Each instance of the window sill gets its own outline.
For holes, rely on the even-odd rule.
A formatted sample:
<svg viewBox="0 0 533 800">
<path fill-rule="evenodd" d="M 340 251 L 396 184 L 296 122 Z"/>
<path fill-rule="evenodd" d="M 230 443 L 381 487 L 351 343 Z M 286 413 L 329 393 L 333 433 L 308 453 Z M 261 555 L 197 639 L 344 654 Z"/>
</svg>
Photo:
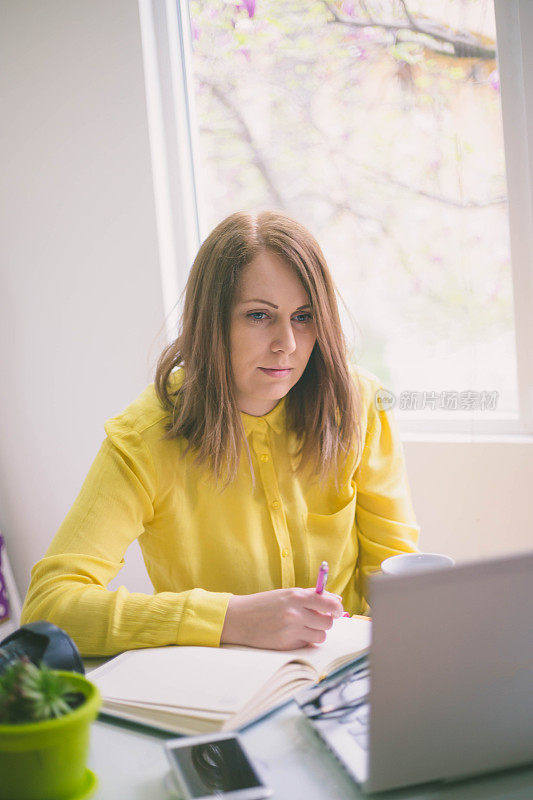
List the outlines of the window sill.
<svg viewBox="0 0 533 800">
<path fill-rule="evenodd" d="M 495 433 L 471 433 L 449 432 L 428 432 L 409 432 L 401 433 L 401 440 L 405 443 L 446 444 L 471 444 L 526 445 L 533 446 L 533 434 Z"/>
</svg>

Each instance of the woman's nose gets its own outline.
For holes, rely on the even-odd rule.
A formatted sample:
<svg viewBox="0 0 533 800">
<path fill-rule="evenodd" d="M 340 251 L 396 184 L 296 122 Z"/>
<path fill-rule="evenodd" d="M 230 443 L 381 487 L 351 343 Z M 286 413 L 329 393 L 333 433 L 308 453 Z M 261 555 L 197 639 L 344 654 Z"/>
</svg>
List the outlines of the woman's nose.
<svg viewBox="0 0 533 800">
<path fill-rule="evenodd" d="M 271 347 L 274 352 L 278 352 L 291 353 L 295 351 L 296 345 L 294 334 L 291 324 L 281 323 L 276 329 L 274 337 L 272 342 Z"/>
</svg>

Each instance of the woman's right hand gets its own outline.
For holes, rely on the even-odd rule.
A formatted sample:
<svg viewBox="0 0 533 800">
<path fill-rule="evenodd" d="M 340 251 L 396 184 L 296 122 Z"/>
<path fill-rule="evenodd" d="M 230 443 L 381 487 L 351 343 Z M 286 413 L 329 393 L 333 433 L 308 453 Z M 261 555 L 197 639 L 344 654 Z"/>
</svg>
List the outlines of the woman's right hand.
<svg viewBox="0 0 533 800">
<path fill-rule="evenodd" d="M 221 636 L 221 644 L 235 644 L 267 649 L 284 650 L 295 649 L 324 642 L 326 638 L 326 631 L 332 627 L 334 619 L 343 615 L 342 599 L 337 595 L 325 591 L 319 595 L 314 588 L 290 588 L 273 590 L 249 595 L 233 595 L 230 599 Z"/>
</svg>

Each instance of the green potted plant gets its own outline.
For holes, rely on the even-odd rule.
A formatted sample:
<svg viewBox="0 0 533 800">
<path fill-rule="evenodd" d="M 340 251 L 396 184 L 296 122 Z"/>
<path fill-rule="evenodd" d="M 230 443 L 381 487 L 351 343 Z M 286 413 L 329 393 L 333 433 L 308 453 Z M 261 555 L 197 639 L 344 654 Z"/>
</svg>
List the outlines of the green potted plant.
<svg viewBox="0 0 533 800">
<path fill-rule="evenodd" d="M 98 689 L 81 674 L 61 671 L 53 671 L 42 665 L 38 667 L 27 659 L 22 659 L 10 665 L 0 677 L 0 800 L 79 800 L 90 796 L 96 785 L 96 776 L 85 767 L 88 753 L 90 725 L 97 715 L 101 700 Z"/>
</svg>

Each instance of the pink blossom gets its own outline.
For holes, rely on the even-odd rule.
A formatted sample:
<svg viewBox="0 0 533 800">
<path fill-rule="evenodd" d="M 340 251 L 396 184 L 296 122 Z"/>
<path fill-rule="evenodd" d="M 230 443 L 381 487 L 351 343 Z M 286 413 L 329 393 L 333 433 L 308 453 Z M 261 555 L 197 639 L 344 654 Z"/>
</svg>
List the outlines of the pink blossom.
<svg viewBox="0 0 533 800">
<path fill-rule="evenodd" d="M 256 6 L 256 0 L 242 0 L 237 7 L 240 9 L 242 8 L 246 10 L 250 19 L 254 17 Z"/>
<path fill-rule="evenodd" d="M 197 41 L 199 39 L 200 35 L 200 30 L 199 28 L 193 20 L 191 20 L 191 33 L 193 41 Z"/>
<path fill-rule="evenodd" d="M 490 74 L 488 78 L 490 84 L 492 88 L 496 91 L 500 91 L 500 83 L 499 72 L 496 68 Z"/>
</svg>

